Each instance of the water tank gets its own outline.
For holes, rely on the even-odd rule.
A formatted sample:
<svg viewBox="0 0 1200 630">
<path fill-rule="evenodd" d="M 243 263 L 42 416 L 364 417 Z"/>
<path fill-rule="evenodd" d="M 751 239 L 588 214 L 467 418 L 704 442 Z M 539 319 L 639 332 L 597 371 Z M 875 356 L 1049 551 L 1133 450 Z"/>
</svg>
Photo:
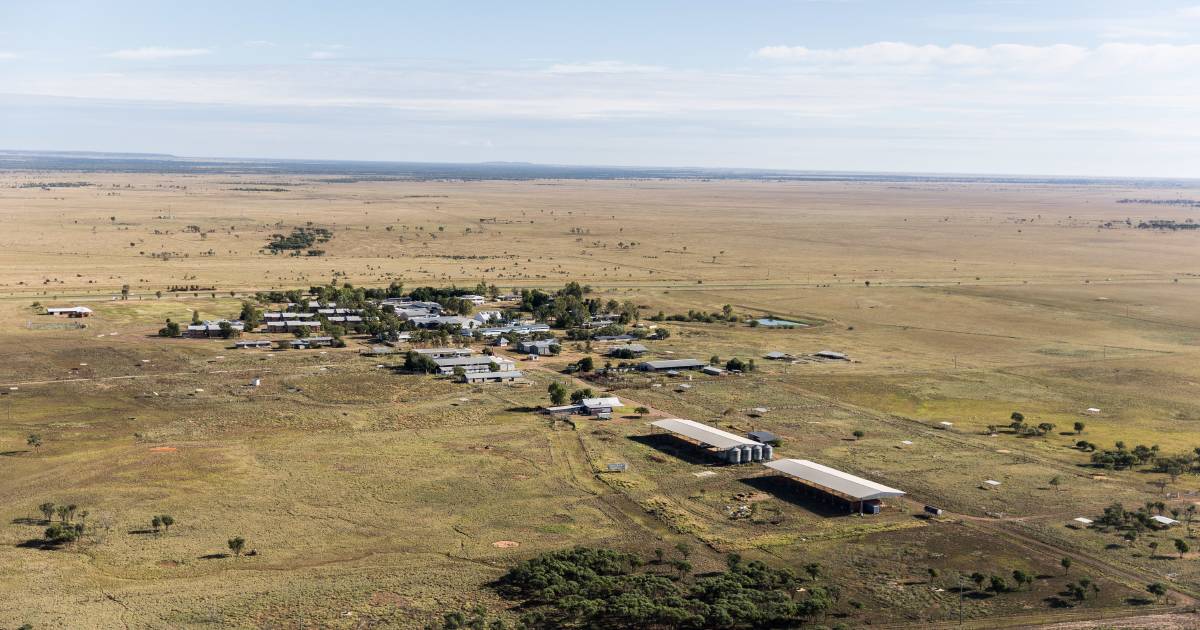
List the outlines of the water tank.
<svg viewBox="0 0 1200 630">
<path fill-rule="evenodd" d="M 769 444 L 763 444 L 763 461 L 772 461 L 773 457 L 773 446 Z"/>
<path fill-rule="evenodd" d="M 762 445 L 752 445 L 752 461 L 761 461 L 763 458 Z"/>
<path fill-rule="evenodd" d="M 737 448 L 733 448 L 726 451 L 727 457 L 728 462 L 732 464 L 737 464 L 741 463 L 741 450 Z"/>
</svg>

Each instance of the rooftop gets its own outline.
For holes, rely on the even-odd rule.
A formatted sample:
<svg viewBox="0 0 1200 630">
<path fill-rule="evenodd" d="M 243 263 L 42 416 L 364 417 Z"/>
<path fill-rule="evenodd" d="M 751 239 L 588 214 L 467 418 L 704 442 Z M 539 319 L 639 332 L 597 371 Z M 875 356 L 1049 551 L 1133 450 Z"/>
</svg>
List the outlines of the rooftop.
<svg viewBox="0 0 1200 630">
<path fill-rule="evenodd" d="M 665 419 L 650 423 L 651 425 L 721 449 L 725 449 L 748 445 L 752 446 L 760 443 L 732 433 L 691 420 L 681 419 Z"/>
<path fill-rule="evenodd" d="M 669 360 L 656 360 L 644 362 L 643 364 L 653 369 L 667 369 L 678 368 L 701 367 L 707 365 L 704 362 L 693 359 L 671 359 Z"/>
<path fill-rule="evenodd" d="M 599 398 L 586 398 L 581 401 L 581 404 L 586 408 L 609 407 L 619 407 L 623 405 L 619 398 L 615 397 L 601 397 Z"/>
<path fill-rule="evenodd" d="M 801 480 L 807 484 L 828 490 L 856 501 L 860 501 L 903 496 L 904 492 L 875 482 L 807 460 L 793 459 L 783 459 L 763 464 L 768 467 Z"/>
</svg>

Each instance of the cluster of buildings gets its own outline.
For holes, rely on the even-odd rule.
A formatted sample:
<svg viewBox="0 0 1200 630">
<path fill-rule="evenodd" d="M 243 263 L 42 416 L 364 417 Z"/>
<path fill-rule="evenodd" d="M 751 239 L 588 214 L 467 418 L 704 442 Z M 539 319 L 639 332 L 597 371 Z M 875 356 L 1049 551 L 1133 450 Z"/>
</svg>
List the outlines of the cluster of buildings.
<svg viewBox="0 0 1200 630">
<path fill-rule="evenodd" d="M 476 355 L 471 348 L 428 348 L 426 349 L 415 349 L 414 352 L 430 358 L 437 367 L 438 375 L 459 375 L 463 382 L 471 383 L 490 382 L 512 382 L 522 378 L 523 374 L 515 368 L 515 362 L 508 358 L 489 355 Z"/>
</svg>

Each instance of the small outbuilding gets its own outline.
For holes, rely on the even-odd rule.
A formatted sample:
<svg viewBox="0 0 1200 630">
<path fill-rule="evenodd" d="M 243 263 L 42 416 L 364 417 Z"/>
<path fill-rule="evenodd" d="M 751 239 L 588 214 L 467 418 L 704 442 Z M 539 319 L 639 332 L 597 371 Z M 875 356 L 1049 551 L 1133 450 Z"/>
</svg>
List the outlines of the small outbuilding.
<svg viewBox="0 0 1200 630">
<path fill-rule="evenodd" d="M 75 306 L 71 307 L 51 307 L 46 309 L 47 314 L 55 316 L 64 316 L 72 318 L 77 318 L 90 317 L 93 313 L 92 309 L 84 306 Z"/>
<path fill-rule="evenodd" d="M 779 442 L 779 437 L 771 432 L 764 430 L 756 430 L 748 433 L 747 436 L 751 439 L 764 444 Z"/>
<path fill-rule="evenodd" d="M 582 400 L 580 404 L 584 413 L 593 416 L 598 416 L 604 414 L 611 415 L 615 409 L 623 406 L 619 398 L 615 397 L 601 397 L 599 398 L 586 398 Z"/>
<path fill-rule="evenodd" d="M 1162 515 L 1156 515 L 1149 518 L 1156 527 L 1163 529 L 1169 528 L 1179 524 L 1179 521 Z"/>
</svg>

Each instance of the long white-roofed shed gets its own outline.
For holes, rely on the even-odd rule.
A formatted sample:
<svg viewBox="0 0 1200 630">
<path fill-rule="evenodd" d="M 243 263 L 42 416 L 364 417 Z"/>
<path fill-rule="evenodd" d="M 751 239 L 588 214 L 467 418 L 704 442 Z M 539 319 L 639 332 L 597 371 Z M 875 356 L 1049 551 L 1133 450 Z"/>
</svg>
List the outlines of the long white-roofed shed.
<svg viewBox="0 0 1200 630">
<path fill-rule="evenodd" d="M 720 458 L 732 463 L 748 463 L 752 461 L 770 460 L 774 452 L 770 446 L 696 421 L 683 419 L 665 419 L 650 423 L 653 426 L 698 442 L 705 447 L 711 447 L 717 451 Z"/>
<path fill-rule="evenodd" d="M 783 459 L 763 464 L 800 482 L 805 486 L 848 502 L 852 511 L 856 506 L 861 513 L 866 508 L 873 513 L 877 511 L 876 507 L 882 499 L 903 497 L 906 492 L 807 460 L 797 459 Z"/>
</svg>

